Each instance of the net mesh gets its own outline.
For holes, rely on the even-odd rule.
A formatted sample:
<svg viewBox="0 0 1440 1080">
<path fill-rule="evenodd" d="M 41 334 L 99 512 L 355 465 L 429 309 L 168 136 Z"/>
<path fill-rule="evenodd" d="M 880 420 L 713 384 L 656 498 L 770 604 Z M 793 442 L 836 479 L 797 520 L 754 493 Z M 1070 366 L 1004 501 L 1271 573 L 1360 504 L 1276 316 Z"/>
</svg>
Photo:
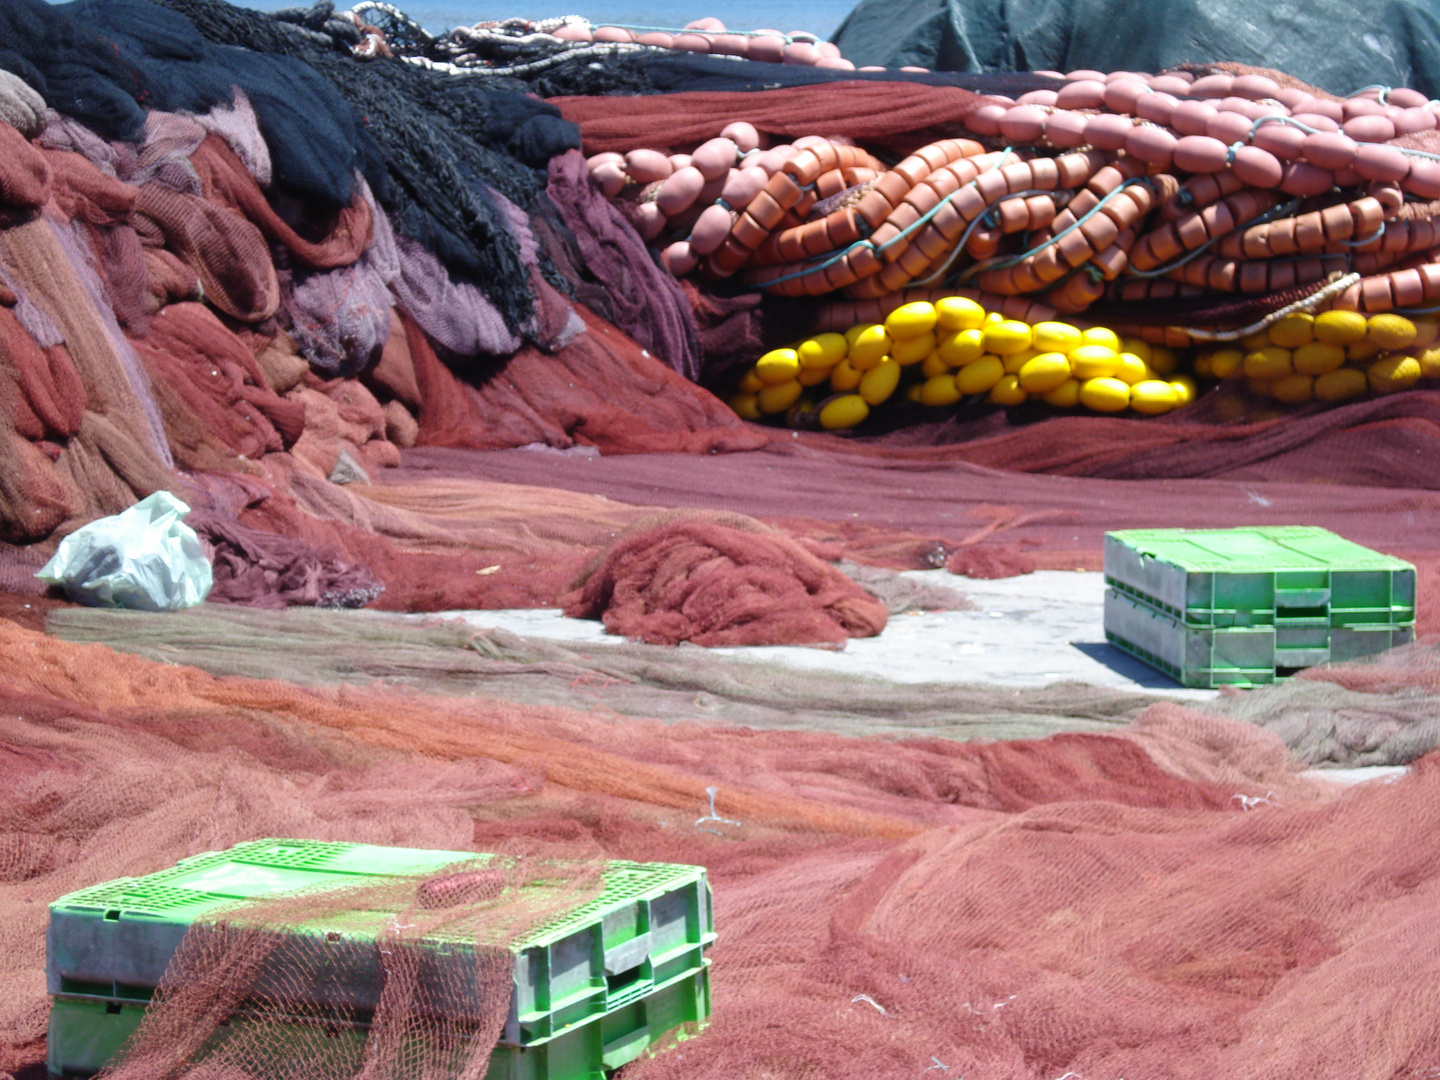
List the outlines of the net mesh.
<svg viewBox="0 0 1440 1080">
<path fill-rule="evenodd" d="M 1300 773 L 1280 739 L 1257 726 L 1174 704 L 1145 705 L 1124 733 L 1075 732 L 983 744 L 922 737 L 893 741 L 680 721 L 668 725 L 585 708 L 508 702 L 453 681 L 444 693 L 337 684 L 338 649 L 310 688 L 165 664 L 43 636 L 0 622 L 5 670 L 4 951 L 10 993 L 0 1014 L 4 1069 L 24 1071 L 42 1053 L 44 900 L 82 884 L 159 869 L 180 856 L 271 833 L 514 853 L 526 873 L 579 857 L 685 861 L 707 866 L 716 894 L 712 1024 L 700 1037 L 626 1066 L 623 1076 L 885 1075 L 942 1065 L 984 1077 L 1122 1076 L 1425 1076 L 1438 1050 L 1427 990 L 1436 977 L 1428 941 L 1436 885 L 1430 841 L 1412 823 L 1433 811 L 1438 776 L 1428 756 L 1397 781 L 1345 789 Z M 407 977 L 429 934 L 443 937 L 453 912 L 421 907 L 411 883 L 265 904 L 234 920 L 258 931 L 191 936 L 159 1007 L 121 1071 L 252 1076 L 275 1044 L 230 1034 L 226 1050 L 183 1061 L 242 988 L 264 998 L 266 957 L 276 957 L 287 999 L 322 982 L 321 969 L 276 946 L 278 925 L 360 907 L 399 922 L 391 1013 L 371 1018 L 364 1053 L 385 1074 L 459 1075 L 482 1054 L 463 1041 L 494 1007 L 450 1025 Z M 286 1075 L 366 1076 L 354 1059 L 302 1031 Z M 513 936 L 539 917 L 480 904 Z M 562 894 L 587 896 L 593 876 L 561 877 Z M 1386 692 L 1359 690 L 1384 710 Z M 1374 665 L 1333 669 L 1336 680 Z"/>
</svg>

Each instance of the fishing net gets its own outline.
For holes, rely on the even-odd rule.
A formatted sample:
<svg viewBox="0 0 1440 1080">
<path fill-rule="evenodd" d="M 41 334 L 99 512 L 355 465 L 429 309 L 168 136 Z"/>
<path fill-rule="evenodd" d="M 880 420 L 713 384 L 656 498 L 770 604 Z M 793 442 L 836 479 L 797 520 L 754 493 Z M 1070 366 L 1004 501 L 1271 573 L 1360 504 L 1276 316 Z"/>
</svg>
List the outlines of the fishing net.
<svg viewBox="0 0 1440 1080">
<path fill-rule="evenodd" d="M 674 93 L 636 97 L 600 96 L 556 96 L 551 100 L 579 129 L 586 154 L 615 150 L 624 152 L 639 146 L 677 146 L 700 143 L 718 134 L 730 121 L 744 120 L 770 135 L 792 137 L 822 133 L 888 146 L 894 141 L 906 149 L 956 130 L 966 114 L 986 103 L 982 95 L 954 86 L 932 86 L 917 82 L 880 81 L 854 84 L 846 82 L 843 108 L 837 108 L 834 89 L 826 84 L 780 88 L 694 88 L 687 82 Z"/>
<path fill-rule="evenodd" d="M 274 1071 L 277 1056 L 303 1064 L 306 1072 L 344 1076 L 364 1071 L 385 1076 L 482 1074 L 510 1015 L 516 962 L 508 946 L 600 894 L 600 863 L 590 852 L 540 853 L 523 844 L 505 846 L 491 859 L 461 859 L 437 873 L 402 876 L 385 882 L 302 890 L 298 895 L 237 903 L 214 912 L 187 934 L 171 961 L 131 1045 L 119 1057 L 108 1075 L 145 1077 L 194 1070 L 217 1076 L 247 1076 Z M 338 949 L 292 933 L 297 923 L 328 925 L 326 943 L 350 942 L 343 961 L 381 983 L 375 1000 L 331 977 L 331 992 L 341 1001 L 317 1008 L 316 968 L 335 965 Z M 465 955 L 464 964 L 436 960 L 439 949 Z M 208 1028 L 209 1043 L 196 1043 L 198 1032 Z"/>
<path fill-rule="evenodd" d="M 1074 732 L 1033 740 L 968 743 L 930 736 L 877 740 L 832 733 L 634 719 L 631 713 L 505 701 L 452 676 L 444 693 L 361 685 L 340 659 L 369 637 L 369 665 L 384 665 L 393 631 L 362 615 L 343 650 L 297 652 L 284 673 L 311 672 L 311 687 L 206 673 L 56 640 L 0 622 L 5 690 L 3 960 L 12 992 L 0 1008 L 0 1060 L 9 1072 L 33 1068 L 44 1052 L 43 903 L 76 886 L 160 869 L 181 856 L 271 834 L 508 853 L 523 871 L 545 871 L 566 898 L 591 896 L 595 865 L 607 857 L 703 864 L 715 888 L 718 940 L 712 951 L 713 1020 L 700 1036 L 624 1067 L 623 1076 L 883 1075 L 964 1069 L 967 1075 L 1031 1080 L 1062 1075 L 1277 1076 L 1424 1076 L 1440 1051 L 1427 995 L 1435 976 L 1427 942 L 1434 855 L 1413 822 L 1434 809 L 1434 761 L 1421 758 L 1401 780 L 1342 790 L 1296 770 L 1281 740 L 1251 724 L 1130 697 L 1131 725 L 1113 734 Z M 245 995 L 279 1019 L 267 956 L 289 1001 L 320 985 L 320 968 L 276 941 L 280 925 L 365 904 L 393 947 L 389 1003 L 362 1034 L 369 1060 L 384 1064 L 406 1038 L 431 1075 L 459 1075 L 489 1050 L 454 1042 L 462 1030 L 498 1030 L 501 995 L 477 994 L 463 1017 L 430 1007 L 446 984 L 418 987 L 412 961 L 460 913 L 420 905 L 415 882 L 237 911 L 235 937 L 192 933 L 139 1042 L 129 1050 L 130 1069 L 184 1076 L 253 1072 L 264 1041 L 236 1035 L 184 1062 Z M 355 1076 L 357 1059 L 301 1031 L 293 1075 Z M 248 623 L 274 648 L 344 614 L 315 612 L 307 628 L 264 612 L 180 615 Z M 486 940 L 514 939 L 541 911 L 504 908 L 478 895 Z M 171 623 L 127 613 L 75 612 L 156 631 Z"/>
<path fill-rule="evenodd" d="M 548 105 L 527 97 L 499 81 L 460 80 L 409 65 L 388 64 L 379 69 L 358 63 L 269 16 L 217 2 L 185 2 L 167 5 L 189 18 L 210 43 L 244 47 L 246 60 L 257 51 L 273 62 L 300 60 L 346 104 L 313 114 L 303 123 L 327 122 L 333 114 L 351 151 L 347 156 L 324 155 L 324 144 L 296 137 L 296 117 L 286 116 L 266 129 L 271 142 L 285 143 L 298 153 L 315 154 L 304 166 L 312 173 L 360 160 L 380 202 L 394 217 L 400 232 L 438 254 L 446 266 L 464 280 L 484 284 L 512 332 L 529 330 L 534 299 L 518 246 L 507 227 L 504 212 L 489 194 L 491 188 L 530 212 L 550 157 L 575 145 L 573 131 Z M 245 89 L 265 122 L 254 88 L 234 78 Z M 347 171 L 341 201 L 348 201 L 350 186 Z"/>
<path fill-rule="evenodd" d="M 1063 732 L 1116 732 L 1159 698 L 1145 692 L 1068 684 L 1022 692 L 996 686 L 930 682 L 909 684 L 837 670 L 807 673 L 783 662 L 708 650 L 672 648 L 618 640 L 567 642 L 543 640 L 485 626 L 485 617 L 416 621 L 373 611 L 364 618 L 346 618 L 325 610 L 294 610 L 281 617 L 271 612 L 206 606 L 163 621 L 140 613 L 71 608 L 51 612 L 43 625 L 63 640 L 97 643 L 157 660 L 176 659 L 215 674 L 278 679 L 301 686 L 369 685 L 385 679 L 431 694 L 479 694 L 519 704 L 556 705 L 607 716 L 644 716 L 680 725 L 700 719 L 761 729 L 835 731 L 857 736 L 938 737 L 972 740 L 1027 739 Z"/>
<path fill-rule="evenodd" d="M 557 213 L 537 218 L 537 224 L 551 219 L 551 228 L 564 231 L 554 236 L 550 248 L 559 247 L 572 268 L 566 276 L 577 283 L 576 298 L 689 380 L 698 381 L 703 358 L 687 296 L 678 283 L 657 265 L 621 213 L 591 186 L 588 172 L 579 153 L 566 153 L 551 160 L 547 195 Z"/>
<path fill-rule="evenodd" d="M 776 89 L 818 93 L 843 82 L 847 96 L 859 84 L 923 87 L 958 88 L 972 94 L 999 94 L 1014 97 L 1034 89 L 1052 86 L 1053 74 L 1022 72 L 941 72 L 837 70 L 817 66 L 744 62 L 719 56 L 650 53 L 619 56 L 600 66 L 585 57 L 563 60 L 531 73 L 519 73 L 543 97 L 665 95 L 688 91 L 721 92 L 750 92 Z"/>
<path fill-rule="evenodd" d="M 869 548 L 885 566 L 900 557 L 903 569 L 934 568 L 959 549 L 995 544 L 1019 545 L 1051 569 L 1082 566 L 1097 553 L 1105 530 L 1147 527 L 1211 527 L 1304 522 L 1321 525 L 1366 546 L 1420 559 L 1436 551 L 1427 516 L 1436 499 L 1428 488 L 1399 488 L 1331 483 L 1317 460 L 1313 472 L 1286 476 L 1269 479 L 1264 464 L 1253 464 L 1233 479 L 1194 478 L 1181 485 L 1154 478 L 1127 480 L 1017 472 L 947 458 L 946 450 L 864 452 L 851 440 L 841 449 L 833 436 L 816 445 L 796 432 L 760 450 L 700 458 L 661 454 L 598 457 L 579 470 L 565 456 L 519 451 L 464 451 L 416 448 L 373 494 L 383 494 L 392 482 L 449 477 L 546 486 L 625 500 L 642 491 L 648 505 L 736 511 L 839 543 L 855 557 Z M 1372 459 L 1359 433 L 1336 464 L 1385 460 L 1378 451 Z"/>
<path fill-rule="evenodd" d="M 839 571 L 789 539 L 742 515 L 681 514 L 641 520 L 623 533 L 581 574 L 574 591 L 561 599 L 567 616 L 601 619 L 610 632 L 654 644 L 677 644 L 682 641 L 711 646 L 770 644 L 843 644 L 848 638 L 873 636 L 885 629 L 885 607 Z"/>
</svg>

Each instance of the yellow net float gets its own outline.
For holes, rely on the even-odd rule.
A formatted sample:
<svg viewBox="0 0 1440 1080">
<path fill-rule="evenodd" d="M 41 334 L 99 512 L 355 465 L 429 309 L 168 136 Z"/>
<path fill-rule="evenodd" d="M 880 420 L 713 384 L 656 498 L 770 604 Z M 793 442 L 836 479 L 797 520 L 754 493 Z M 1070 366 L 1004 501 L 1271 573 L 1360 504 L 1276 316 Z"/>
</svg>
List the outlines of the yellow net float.
<svg viewBox="0 0 1440 1080">
<path fill-rule="evenodd" d="M 1238 340 L 1182 352 L 1101 326 L 1081 327 L 1057 319 L 1052 312 L 1032 323 L 988 310 L 969 296 L 903 302 L 845 330 L 820 333 L 767 352 L 737 380 L 730 404 L 740 416 L 844 431 L 868 420 L 876 409 L 914 407 L 946 410 L 970 398 L 1009 408 L 1034 400 L 1055 408 L 1158 416 L 1196 400 L 1198 379 L 1238 382 L 1251 392 L 1285 405 L 1346 401 L 1363 395 L 1397 392 L 1440 377 L 1440 317 L 1410 318 L 1399 312 L 1369 315 L 1347 310 L 1288 314 Z"/>
<path fill-rule="evenodd" d="M 1119 354 L 1112 346 L 1096 343 L 1082 343 L 1070 352 L 1069 359 L 1073 373 L 1082 382 L 1089 379 L 1115 376 L 1120 366 Z"/>
<path fill-rule="evenodd" d="M 830 375 L 830 385 L 832 390 L 838 393 L 857 390 L 864 374 L 847 358 L 836 365 Z"/>
<path fill-rule="evenodd" d="M 1291 356 L 1292 367 L 1296 373 L 1311 376 L 1318 376 L 1342 367 L 1347 359 L 1345 349 L 1339 345 L 1312 340 L 1295 348 Z"/>
<path fill-rule="evenodd" d="M 1083 335 L 1080 329 L 1072 325 L 1055 321 L 1043 321 L 1032 326 L 1032 346 L 1043 353 L 1059 353 L 1066 356 L 1083 343 Z"/>
<path fill-rule="evenodd" d="M 1393 313 L 1383 313 L 1370 316 L 1367 320 L 1366 342 L 1371 344 L 1383 351 L 1404 349 L 1414 343 L 1418 334 L 1415 324 L 1401 315 Z"/>
<path fill-rule="evenodd" d="M 1056 389 L 1073 376 L 1069 360 L 1063 353 L 1051 351 L 1041 353 L 1028 359 L 1018 372 L 1019 385 L 1029 394 L 1042 395 Z"/>
<path fill-rule="evenodd" d="M 840 332 L 828 331 L 765 353 L 737 382 L 732 404 L 745 418 L 784 418 L 793 423 L 843 431 L 869 418 L 875 409 L 900 400 L 929 408 L 951 408 L 967 398 L 983 398 L 1002 407 L 1015 407 L 1033 398 L 1061 409 L 1084 405 L 1080 388 L 1096 378 L 1111 378 L 1125 386 L 1154 383 L 1134 398 L 1141 413 L 1157 414 L 1194 399 L 1194 387 L 1173 387 L 1166 380 L 1179 364 L 1175 353 L 1102 327 L 1083 328 L 1051 318 L 1033 324 L 988 310 L 971 298 L 958 296 L 905 303 Z M 1129 407 L 1132 395 L 1092 388 L 1089 393 L 1107 412 Z M 804 393 L 811 389 L 832 395 L 817 406 Z"/>
<path fill-rule="evenodd" d="M 1341 368 L 1316 377 L 1314 383 L 1314 396 L 1320 400 L 1333 403 L 1351 399 L 1363 395 L 1368 389 L 1366 373 L 1354 368 Z"/>
<path fill-rule="evenodd" d="M 922 361 L 937 348 L 938 343 L 932 330 L 920 335 L 896 339 L 892 333 L 893 344 L 889 355 L 901 366 L 909 366 Z"/>
<path fill-rule="evenodd" d="M 934 304 L 920 301 L 904 304 L 898 307 L 887 316 L 883 324 L 890 337 L 896 341 L 922 337 L 932 332 L 938 323 L 938 313 Z"/>
<path fill-rule="evenodd" d="M 1421 378 L 1422 370 L 1419 362 L 1416 358 L 1400 353 L 1394 353 L 1371 362 L 1366 369 L 1368 385 L 1371 390 L 1378 393 L 1393 393 L 1411 387 Z"/>
<path fill-rule="evenodd" d="M 1321 313 L 1314 319 L 1313 328 L 1315 340 L 1344 346 L 1358 342 L 1366 338 L 1367 326 L 1366 317 L 1358 311 L 1332 310 Z"/>
<path fill-rule="evenodd" d="M 793 378 L 785 382 L 766 385 L 756 396 L 760 412 L 767 414 L 777 414 L 784 413 L 799 400 L 804 388 L 798 380 Z"/>
<path fill-rule="evenodd" d="M 1032 348 L 1032 334 L 1030 325 L 1017 320 L 1001 319 L 986 324 L 983 328 L 983 341 L 986 351 L 1001 356 L 1017 354 Z"/>
<path fill-rule="evenodd" d="M 984 325 L 988 314 L 978 302 L 967 297 L 954 296 L 942 298 L 934 303 L 938 327 L 949 332 L 972 329 L 981 329 Z"/>
<path fill-rule="evenodd" d="M 870 407 L 859 394 L 842 394 L 832 398 L 820 406 L 818 417 L 820 425 L 827 430 L 843 430 L 853 428 L 864 422 L 869 417 Z"/>
<path fill-rule="evenodd" d="M 874 324 L 862 328 L 850 342 L 847 358 L 855 368 L 864 371 L 876 366 L 889 354 L 894 342 L 884 325 Z"/>
<path fill-rule="evenodd" d="M 1371 394 L 1395 393 L 1412 387 L 1427 379 L 1440 379 L 1440 352 L 1431 347 L 1440 335 L 1440 319 L 1430 317 L 1411 318 L 1397 311 L 1371 315 L 1349 310 L 1329 310 L 1316 315 L 1295 312 L 1242 339 L 1243 349 L 1227 346 L 1199 352 L 1193 362 L 1197 376 L 1222 380 L 1244 379 L 1249 391 L 1285 404 L 1299 405 L 1314 401 L 1336 403 Z"/>
<path fill-rule="evenodd" d="M 1177 390 L 1167 381 L 1150 378 L 1138 381 L 1130 385 L 1128 406 L 1135 411 L 1145 415 L 1158 415 L 1168 412 L 1178 406 Z"/>
<path fill-rule="evenodd" d="M 955 375 L 947 372 L 928 378 L 920 387 L 918 399 L 921 404 L 933 407 L 946 407 L 954 405 L 964 396 L 956 384 Z"/>
<path fill-rule="evenodd" d="M 1133 386 L 1143 381 L 1153 379 L 1154 374 L 1144 360 L 1136 354 L 1126 351 L 1121 351 L 1117 354 L 1117 362 L 1115 377 L 1128 385 Z"/>
<path fill-rule="evenodd" d="M 795 378 L 799 373 L 801 366 L 799 355 L 796 350 L 788 348 L 773 349 L 761 356 L 754 366 L 753 373 L 763 384 L 770 385 L 785 383 Z"/>
<path fill-rule="evenodd" d="M 977 327 L 969 327 L 953 331 L 938 342 L 937 348 L 940 355 L 949 366 L 958 368 L 975 360 L 986 353 L 983 331 Z"/>
<path fill-rule="evenodd" d="M 877 406 L 883 403 L 893 395 L 899 384 L 901 373 L 901 365 L 893 359 L 887 357 L 874 367 L 864 372 L 858 387 L 859 396 L 870 406 Z"/>
<path fill-rule="evenodd" d="M 1018 406 L 1028 400 L 1029 395 L 1021 385 L 1017 374 L 1005 373 L 991 390 L 988 398 L 993 404 L 1009 407 Z"/>
<path fill-rule="evenodd" d="M 1130 405 L 1131 390 L 1128 384 L 1112 376 L 1102 376 L 1082 380 L 1078 393 L 1078 401 L 1088 408 L 1101 413 L 1111 413 L 1123 411 Z"/>
<path fill-rule="evenodd" d="M 1079 401 L 1080 380 L 1072 376 L 1068 378 L 1058 387 L 1043 395 L 1043 400 L 1054 408 L 1071 409 L 1077 406 Z"/>
<path fill-rule="evenodd" d="M 1271 325 L 1268 330 L 1269 339 L 1272 344 L 1289 349 L 1297 349 L 1316 342 L 1314 330 L 1314 316 L 1307 313 L 1296 313 L 1284 317 Z"/>
<path fill-rule="evenodd" d="M 1269 396 L 1278 401 L 1289 404 L 1303 404 L 1314 399 L 1314 376 L 1298 373 L 1275 379 L 1269 384 Z"/>
<path fill-rule="evenodd" d="M 828 371 L 847 356 L 850 344 L 842 334 L 827 332 L 808 338 L 797 346 L 796 350 L 801 367 L 812 370 L 818 369 Z"/>
<path fill-rule="evenodd" d="M 763 415 L 760 410 L 755 393 L 737 392 L 727 399 L 728 406 L 739 416 L 743 419 L 751 421 L 758 421 L 762 419 Z"/>
</svg>

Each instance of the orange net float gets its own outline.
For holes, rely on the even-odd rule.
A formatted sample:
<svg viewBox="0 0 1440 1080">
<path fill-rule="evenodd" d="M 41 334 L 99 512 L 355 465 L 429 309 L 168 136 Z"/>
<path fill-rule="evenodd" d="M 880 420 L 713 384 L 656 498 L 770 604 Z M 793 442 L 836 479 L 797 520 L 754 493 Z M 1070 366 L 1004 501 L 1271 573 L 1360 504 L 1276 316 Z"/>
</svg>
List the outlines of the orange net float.
<svg viewBox="0 0 1440 1080">
<path fill-rule="evenodd" d="M 790 227 L 804 227 L 803 218 L 815 204 L 817 194 L 812 187 L 826 174 L 837 173 L 836 183 L 842 184 L 846 170 L 864 170 L 875 174 L 884 166 L 869 153 L 857 147 L 833 144 L 826 140 L 815 140 L 797 150 L 739 212 L 729 237 L 703 265 L 705 275 L 712 279 L 722 279 L 736 274 L 776 230 L 783 227 L 787 213 L 794 211 L 800 219 Z M 834 186 L 831 194 L 838 194 L 845 187 Z"/>
<path fill-rule="evenodd" d="M 848 172 L 854 179 L 862 171 L 871 175 L 845 204 L 827 214 L 822 228 L 813 220 L 782 231 L 773 242 L 756 251 L 756 265 L 767 265 L 778 261 L 793 262 L 823 254 L 822 244 L 828 241 L 831 251 L 860 240 L 862 232 L 877 229 L 901 207 L 925 179 L 955 162 L 983 151 L 983 146 L 970 140 L 943 140 L 923 148 L 887 172 L 878 172 L 879 162 L 858 162 L 846 158 L 844 152 L 854 148 L 839 146 L 842 182 Z M 852 185 L 835 191 L 835 196 L 851 190 Z"/>
<path fill-rule="evenodd" d="M 1248 224 L 1258 217 L 1282 205 L 1283 199 L 1273 192 L 1243 188 L 1201 209 L 1175 218 L 1150 231 L 1141 234 L 1131 254 L 1131 264 L 1137 271 L 1146 272 L 1156 270 L 1175 260 L 1208 246 L 1240 225 Z"/>
<path fill-rule="evenodd" d="M 1440 257 L 1440 252 L 1432 252 L 1426 260 L 1413 266 L 1363 278 L 1335 297 L 1333 308 L 1373 314 L 1388 312 L 1398 307 L 1419 307 L 1440 304 L 1440 264 L 1432 260 Z M 1402 303 L 1397 303 L 1397 296 L 1404 298 Z"/>
<path fill-rule="evenodd" d="M 995 255 L 1005 234 L 1030 227 L 1034 205 L 1044 203 L 1037 215 L 1043 225 L 1053 221 L 1058 211 L 1053 197 L 1043 191 L 1054 188 L 1074 170 L 1063 170 L 1055 159 L 1039 158 L 1006 163 L 974 177 L 958 190 L 948 190 L 950 182 L 966 179 L 952 168 L 927 186 L 945 194 L 912 202 L 909 214 L 892 216 L 873 238 L 881 247 L 890 263 L 876 278 L 862 281 L 848 291 L 858 299 L 902 288 L 912 280 L 943 273 L 955 256 L 957 243 L 971 259 L 984 259 Z M 997 225 L 988 228 L 978 219 L 994 207 Z M 924 226 L 904 246 L 896 242 L 922 221 Z M 1007 218 L 1003 211 L 1007 206 L 1015 208 Z M 989 164 L 981 158 L 975 158 L 976 165 Z"/>
<path fill-rule="evenodd" d="M 1157 222 L 1167 222 L 1208 206 L 1247 186 L 1230 172 L 1192 176 L 1180 185 L 1177 191 L 1159 205 L 1156 211 Z"/>
</svg>

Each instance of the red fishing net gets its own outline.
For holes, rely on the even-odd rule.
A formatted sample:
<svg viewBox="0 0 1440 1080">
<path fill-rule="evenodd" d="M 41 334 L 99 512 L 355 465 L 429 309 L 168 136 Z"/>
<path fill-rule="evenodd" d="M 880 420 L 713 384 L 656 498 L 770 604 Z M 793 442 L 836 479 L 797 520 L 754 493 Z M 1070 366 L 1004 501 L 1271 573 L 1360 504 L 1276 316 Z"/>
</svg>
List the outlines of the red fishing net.
<svg viewBox="0 0 1440 1080">
<path fill-rule="evenodd" d="M 906 152 L 928 141 L 960 131 L 964 115 L 985 103 L 986 98 L 955 86 L 932 86 L 900 82 L 872 83 L 851 82 L 843 84 L 843 107 L 835 85 L 798 86 L 749 92 L 680 92 L 643 97 L 613 96 L 562 97 L 553 99 L 566 118 L 579 125 L 585 154 L 616 150 L 623 153 L 639 145 L 678 146 L 706 141 L 731 121 L 747 121 L 763 132 L 791 138 L 814 134 L 838 135 Z"/>
<path fill-rule="evenodd" d="M 580 857 L 699 862 L 711 872 L 720 937 L 712 952 L 713 1021 L 704 1035 L 626 1067 L 623 1076 L 888 1075 L 964 1069 L 969 1076 L 1036 1080 L 1064 1075 L 1422 1077 L 1440 1050 L 1426 995 L 1436 975 L 1425 929 L 1436 889 L 1432 845 L 1412 824 L 1434 811 L 1436 772 L 1427 758 L 1400 781 L 1345 790 L 1297 775 L 1283 744 L 1258 728 L 1172 705 L 1151 706 L 1124 735 L 1074 734 L 984 745 L 937 739 L 874 741 L 829 734 L 648 721 L 484 698 L 227 679 L 42 637 L 4 626 L 3 872 L 5 1003 L 0 1009 L 0 1068 L 25 1072 L 42 1054 L 44 900 L 86 883 L 156 870 L 184 855 L 274 833 L 517 854 L 528 868 Z M 229 1042 L 230 1052 L 189 1051 L 257 981 L 245 977 L 274 946 L 274 934 L 256 931 L 218 955 L 203 936 L 187 945 L 167 999 L 129 1058 L 179 1076 L 251 1073 L 261 1040 Z M 384 1062 L 397 1040 L 423 1034 L 436 1054 L 455 1045 L 427 1001 L 399 961 L 392 970 L 394 1008 L 370 1019 L 368 1060 Z M 362 898 L 399 918 L 390 942 L 405 956 L 455 916 L 419 907 L 412 887 L 309 902 L 307 921 Z M 289 1075 L 354 1076 L 353 1059 L 316 1053 L 287 1059 Z M 481 907 L 485 932 L 517 933 L 537 914 Z M 320 984 L 322 968 L 286 958 L 287 994 Z M 251 913 L 263 932 L 298 915 L 282 901 Z M 479 1054 L 432 1062 L 427 1075 L 456 1075 Z M 501 1008 L 481 994 L 468 1021 L 496 1023 Z M 580 897 L 593 877 L 563 887 Z"/>
<path fill-rule="evenodd" d="M 873 636 L 884 630 L 885 606 L 844 575 L 790 539 L 740 515 L 689 515 L 642 520 L 621 535 L 585 571 L 574 592 L 561 599 L 567 616 L 601 619 L 610 632 L 654 644 L 676 645 L 684 640 L 707 646 L 775 644 L 842 644 L 847 638 Z"/>
</svg>

